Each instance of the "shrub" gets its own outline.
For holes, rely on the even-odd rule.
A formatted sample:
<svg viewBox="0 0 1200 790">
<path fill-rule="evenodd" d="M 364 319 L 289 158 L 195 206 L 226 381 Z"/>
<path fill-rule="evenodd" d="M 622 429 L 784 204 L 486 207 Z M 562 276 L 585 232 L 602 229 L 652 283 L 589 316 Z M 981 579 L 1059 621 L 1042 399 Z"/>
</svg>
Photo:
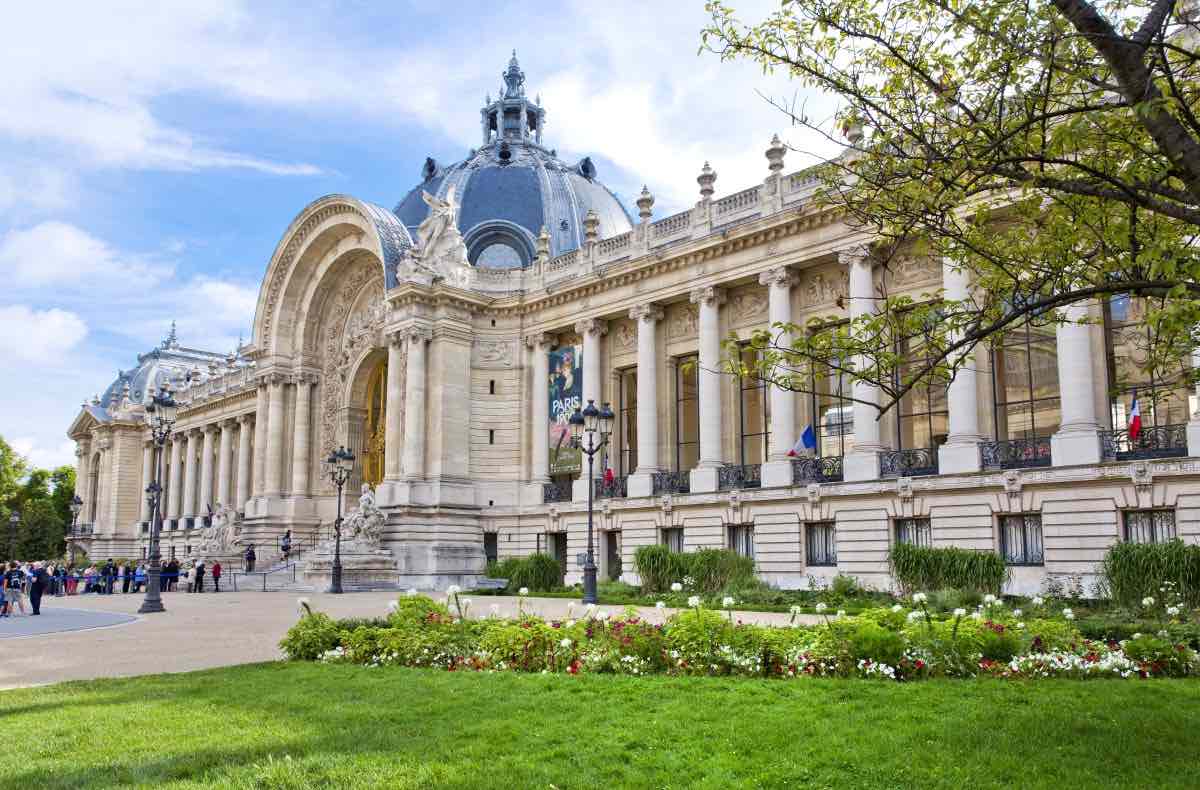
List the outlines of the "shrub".
<svg viewBox="0 0 1200 790">
<path fill-rule="evenodd" d="M 1062 620 L 1038 619 L 1027 620 L 1023 630 L 1024 638 L 1029 650 L 1036 653 L 1040 653 L 1064 650 L 1069 650 L 1082 643 L 1083 638 L 1079 631 L 1070 623 Z"/>
<path fill-rule="evenodd" d="M 955 547 L 929 548 L 897 543 L 890 551 L 889 560 L 893 574 L 904 591 L 935 590 L 949 588 L 999 594 L 1010 571 L 1000 555 L 989 551 L 977 551 Z"/>
<path fill-rule="evenodd" d="M 875 662 L 887 664 L 894 667 L 898 665 L 904 653 L 905 644 L 899 633 L 887 629 L 874 622 L 860 622 L 850 635 L 847 644 L 851 657 L 857 660 L 871 660 Z"/>
<path fill-rule="evenodd" d="M 693 581 L 691 591 L 707 593 L 759 587 L 759 583 L 754 574 L 754 560 L 729 550 L 707 548 L 687 553 L 676 553 L 661 545 L 647 545 L 639 548 L 635 554 L 635 564 L 642 581 L 643 590 L 648 593 L 668 592 L 671 584 L 690 576 Z"/>
<path fill-rule="evenodd" d="M 685 554 L 670 551 L 666 545 L 652 544 L 639 547 L 635 553 L 635 567 L 641 579 L 643 590 L 649 593 L 664 592 L 669 590 L 672 583 L 680 581 L 689 574 Z"/>
<path fill-rule="evenodd" d="M 279 645 L 289 660 L 316 660 L 339 645 L 339 640 L 342 633 L 338 626 L 328 615 L 318 612 L 308 612 L 298 622 L 289 629 Z"/>
<path fill-rule="evenodd" d="M 1166 675 L 1177 676 L 1187 674 L 1193 669 L 1194 652 L 1187 647 L 1173 645 L 1170 641 L 1151 635 L 1139 635 L 1122 643 L 1122 647 L 1126 657 L 1138 663 L 1144 671 L 1157 675 Z"/>
<path fill-rule="evenodd" d="M 1135 609 L 1143 597 L 1157 595 L 1159 586 L 1164 582 L 1174 582 L 1176 591 L 1186 604 L 1193 607 L 1200 606 L 1200 545 L 1189 545 L 1178 539 L 1157 544 L 1117 543 L 1108 550 L 1101 565 L 1100 591 L 1117 603 Z"/>
<path fill-rule="evenodd" d="M 830 591 L 835 595 L 844 598 L 855 597 L 860 591 L 860 587 L 857 578 L 839 573 L 833 579 L 831 584 Z"/>
<path fill-rule="evenodd" d="M 1022 639 L 1014 628 L 1000 623 L 988 622 L 978 631 L 979 643 L 979 648 L 982 658 L 994 661 L 1006 662 L 1022 651 Z"/>
</svg>

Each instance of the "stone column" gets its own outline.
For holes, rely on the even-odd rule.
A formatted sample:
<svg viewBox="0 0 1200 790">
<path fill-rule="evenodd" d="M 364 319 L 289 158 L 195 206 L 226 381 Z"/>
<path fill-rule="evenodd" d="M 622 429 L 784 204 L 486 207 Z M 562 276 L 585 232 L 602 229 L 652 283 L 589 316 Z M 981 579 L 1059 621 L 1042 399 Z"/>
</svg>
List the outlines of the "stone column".
<svg viewBox="0 0 1200 790">
<path fill-rule="evenodd" d="M 252 468 L 251 449 L 251 424 L 254 419 L 252 415 L 243 415 L 240 419 L 240 424 L 238 430 L 237 485 L 235 509 L 243 511 L 250 496 Z"/>
<path fill-rule="evenodd" d="M 281 376 L 276 375 L 269 378 L 268 386 L 267 435 L 265 454 L 265 478 L 264 493 L 268 496 L 280 496 L 283 486 L 283 465 L 284 417 L 284 382 Z"/>
<path fill-rule="evenodd" d="M 183 471 L 184 443 L 181 435 L 177 433 L 171 437 L 168 495 L 168 519 L 177 520 L 182 516 Z"/>
<path fill-rule="evenodd" d="M 295 381 L 295 426 L 292 453 L 292 473 L 291 492 L 294 497 L 309 496 L 310 468 L 310 434 L 312 379 L 308 374 L 297 374 Z"/>
<path fill-rule="evenodd" d="M 1056 466 L 1098 463 L 1101 459 L 1099 428 L 1095 405 L 1095 388 L 1097 383 L 1091 349 L 1091 326 L 1085 322 L 1089 315 L 1088 304 L 1076 302 L 1062 309 L 1066 322 L 1057 327 L 1057 359 L 1060 387 L 1060 429 L 1051 438 L 1052 463 Z"/>
<path fill-rule="evenodd" d="M 938 449 L 940 474 L 979 472 L 981 468 L 980 444 L 982 437 L 980 430 L 978 395 L 978 373 L 974 358 L 967 360 L 958 370 L 949 386 L 947 395 L 949 431 L 947 442 Z M 960 302 L 969 298 L 969 273 L 964 269 L 954 266 L 948 258 L 943 263 L 943 283 L 946 300 Z M 951 343 L 960 335 L 950 337 Z"/>
<path fill-rule="evenodd" d="M 268 392 L 268 386 L 265 380 L 260 380 L 257 389 L 255 414 L 254 419 L 253 476 L 253 485 L 252 489 L 254 496 L 259 497 L 265 493 L 265 466 L 267 438 L 268 410 L 269 401 Z"/>
<path fill-rule="evenodd" d="M 795 442 L 796 418 L 795 412 L 796 400 L 793 392 L 780 387 L 768 385 L 770 420 L 770 436 L 768 460 L 762 467 L 762 486 L 767 487 L 791 486 L 793 478 L 791 461 L 788 454 Z M 779 334 L 776 324 L 790 324 L 792 320 L 792 288 L 797 280 L 795 273 L 787 266 L 781 266 L 759 274 L 759 283 L 768 287 L 768 317 L 773 338 Z"/>
<path fill-rule="evenodd" d="M 526 337 L 526 344 L 532 355 L 532 436 L 530 482 L 541 484 L 549 481 L 549 363 L 548 352 L 553 340 L 548 334 L 536 333 Z"/>
<path fill-rule="evenodd" d="M 636 419 L 638 450 L 638 465 L 627 484 L 629 496 L 651 496 L 653 489 L 653 475 L 660 471 L 657 378 L 658 374 L 657 325 L 664 317 L 664 310 L 658 305 L 646 304 L 633 308 L 628 315 L 637 323 L 637 406 Z"/>
<path fill-rule="evenodd" d="M 424 469 L 426 438 L 426 344 L 433 338 L 429 328 L 414 326 L 404 330 L 408 345 L 407 358 L 404 427 L 404 439 L 402 463 L 404 477 L 408 480 L 422 480 L 426 474 Z"/>
<path fill-rule="evenodd" d="M 403 333 L 393 332 L 388 337 L 388 361 L 386 389 L 385 456 L 384 463 L 384 478 L 390 480 L 399 480 L 402 476 L 402 450 L 401 446 L 403 433 L 404 395 L 403 386 L 404 372 L 403 367 L 406 363 L 403 346 Z"/>
<path fill-rule="evenodd" d="M 710 286 L 693 290 L 690 296 L 691 302 L 698 305 L 698 359 L 697 382 L 699 422 L 699 459 L 697 468 L 691 471 L 690 484 L 692 493 L 707 492 L 718 490 L 719 470 L 724 464 L 721 430 L 723 411 L 721 392 L 721 355 L 719 317 L 719 309 L 725 298 L 724 292 L 718 288 Z"/>
<path fill-rule="evenodd" d="M 79 441 L 76 447 L 76 482 L 75 493 L 83 503 L 75 523 L 80 524 L 88 523 L 89 514 L 87 508 L 90 500 L 87 488 L 88 484 L 90 455 L 88 446 L 85 442 Z"/>
<path fill-rule="evenodd" d="M 143 448 L 142 477 L 140 515 L 140 522 L 148 522 L 152 516 L 146 490 L 154 480 L 154 446 L 152 442 L 145 442 Z"/>
<path fill-rule="evenodd" d="M 1200 457 L 1200 382 L 1195 387 L 1196 410 L 1191 415 L 1187 427 L 1187 451 L 1189 457 Z M 1192 354 L 1192 369 L 1200 369 L 1200 349 L 1195 349 Z"/>
<path fill-rule="evenodd" d="M 588 400 L 593 401 L 597 409 L 602 407 L 601 339 L 608 331 L 607 321 L 593 318 L 579 321 L 575 325 L 575 331 L 583 337 L 582 393 L 583 403 L 581 408 L 586 407 Z M 586 501 L 589 484 L 587 456 L 581 455 L 581 473 L 573 487 L 573 500 Z M 602 454 L 594 457 L 592 477 L 599 477 L 602 472 Z"/>
<path fill-rule="evenodd" d="M 187 431 L 187 442 L 185 450 L 183 499 L 181 512 L 181 516 L 193 516 L 197 514 L 197 472 L 196 463 L 197 459 L 198 431 L 194 429 Z"/>
<path fill-rule="evenodd" d="M 203 436 L 200 481 L 200 494 L 197 509 L 197 515 L 207 515 L 213 503 L 213 484 L 214 436 L 217 426 L 213 425 L 207 425 L 202 428 Z"/>
<path fill-rule="evenodd" d="M 228 507 L 232 506 L 235 510 L 240 509 L 240 505 L 235 505 L 232 501 L 232 453 L 233 433 L 236 421 L 232 419 L 227 419 L 220 422 L 220 438 L 218 454 L 217 487 L 216 501 L 219 505 Z"/>
<path fill-rule="evenodd" d="M 860 380 L 853 383 L 854 410 L 854 449 L 844 458 L 844 477 L 846 481 L 878 480 L 880 473 L 879 453 L 884 449 L 881 440 L 878 408 L 879 388 Z M 857 251 L 848 254 L 843 253 L 841 258 L 849 268 L 849 312 L 851 320 L 877 312 L 877 297 L 875 291 L 873 273 L 873 260 L 863 251 Z"/>
</svg>

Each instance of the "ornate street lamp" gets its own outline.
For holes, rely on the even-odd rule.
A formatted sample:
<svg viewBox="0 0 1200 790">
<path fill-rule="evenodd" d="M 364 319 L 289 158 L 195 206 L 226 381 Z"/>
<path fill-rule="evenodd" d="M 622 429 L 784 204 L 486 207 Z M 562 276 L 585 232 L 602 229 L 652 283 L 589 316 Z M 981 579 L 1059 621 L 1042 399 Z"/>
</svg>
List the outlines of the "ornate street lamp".
<svg viewBox="0 0 1200 790">
<path fill-rule="evenodd" d="M 154 479 L 146 488 L 147 501 L 150 507 L 151 519 L 147 589 L 139 613 L 150 613 L 166 611 L 160 596 L 161 572 L 160 554 L 161 508 L 162 487 L 160 482 L 165 443 L 171 434 L 177 413 L 177 405 L 172 396 L 168 385 L 163 384 L 146 407 L 144 417 L 146 425 L 150 429 L 152 441 L 157 455 L 154 466 Z"/>
<path fill-rule="evenodd" d="M 72 519 L 67 540 L 67 545 L 69 553 L 69 565 L 74 565 L 74 540 L 76 536 L 77 524 L 77 519 L 83 504 L 82 500 L 76 493 L 73 497 L 69 506 L 72 515 Z"/>
<path fill-rule="evenodd" d="M 343 446 L 332 452 L 325 462 L 327 475 L 337 488 L 337 514 L 334 526 L 335 534 L 335 553 L 332 567 L 330 593 L 340 594 L 343 592 L 342 585 L 342 569 L 340 553 L 340 547 L 342 516 L 342 490 L 353 469 L 355 458 L 354 454 Z"/>
<path fill-rule="evenodd" d="M 588 400 L 587 405 L 581 410 L 577 409 L 569 420 L 572 432 L 572 446 L 582 451 L 588 457 L 588 473 L 587 478 L 588 494 L 587 549 L 584 567 L 584 575 L 583 604 L 597 604 L 597 567 L 595 561 L 594 541 L 593 536 L 594 458 L 609 442 L 614 415 L 608 403 L 604 403 L 601 409 L 596 408 L 593 400 Z"/>
<path fill-rule="evenodd" d="M 9 524 L 10 526 L 9 557 L 10 562 L 17 560 L 15 549 L 16 532 L 20 522 L 20 513 L 15 509 L 10 512 Z"/>
</svg>

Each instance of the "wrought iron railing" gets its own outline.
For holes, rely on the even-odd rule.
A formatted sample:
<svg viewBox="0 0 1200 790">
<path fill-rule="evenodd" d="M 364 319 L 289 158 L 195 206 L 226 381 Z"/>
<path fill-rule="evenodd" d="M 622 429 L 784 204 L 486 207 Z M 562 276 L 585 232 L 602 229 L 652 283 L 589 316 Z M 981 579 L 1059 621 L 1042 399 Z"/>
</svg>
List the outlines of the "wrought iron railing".
<svg viewBox="0 0 1200 790">
<path fill-rule="evenodd" d="M 80 524 L 68 529 L 68 537 L 73 538 L 77 538 L 90 537 L 93 532 L 93 524 Z"/>
<path fill-rule="evenodd" d="M 1136 438 L 1131 438 L 1127 429 L 1101 432 L 1102 453 L 1105 460 L 1125 460 L 1177 457 L 1187 456 L 1187 432 L 1185 424 L 1142 427 Z"/>
<path fill-rule="evenodd" d="M 982 467 L 986 469 L 1007 469 L 1051 466 L 1051 441 L 1049 437 L 1033 437 L 981 442 Z"/>
<path fill-rule="evenodd" d="M 838 482 L 843 481 L 843 458 L 839 456 L 829 457 L 799 458 L 792 460 L 792 482 L 797 485 L 811 483 Z"/>
<path fill-rule="evenodd" d="M 593 480 L 593 489 L 594 497 L 599 498 L 624 498 L 628 496 L 627 491 L 627 476 L 613 477 L 611 483 L 602 478 L 597 478 Z"/>
<path fill-rule="evenodd" d="M 652 491 L 653 495 L 672 493 L 690 493 L 690 473 L 686 471 L 676 472 L 657 472 L 652 475 Z"/>
<path fill-rule="evenodd" d="M 905 477 L 927 475 L 934 475 L 938 473 L 938 458 L 936 448 L 910 448 L 908 449 L 882 451 L 880 455 L 880 476 L 884 478 Z"/>
<path fill-rule="evenodd" d="M 543 503 L 568 502 L 572 500 L 572 482 L 551 482 L 543 484 Z"/>
<path fill-rule="evenodd" d="M 761 464 L 748 464 L 744 465 L 724 465 L 718 469 L 718 490 L 754 488 L 761 487 Z"/>
</svg>

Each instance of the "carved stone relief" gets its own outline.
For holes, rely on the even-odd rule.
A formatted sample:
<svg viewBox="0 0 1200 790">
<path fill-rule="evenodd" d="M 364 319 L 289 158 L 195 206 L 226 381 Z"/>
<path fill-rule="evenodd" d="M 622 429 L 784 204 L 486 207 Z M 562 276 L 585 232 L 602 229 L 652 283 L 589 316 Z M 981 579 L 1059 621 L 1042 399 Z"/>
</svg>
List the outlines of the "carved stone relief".
<svg viewBox="0 0 1200 790">
<path fill-rule="evenodd" d="M 622 351 L 626 352 L 632 350 L 636 345 L 637 336 L 636 329 L 632 322 L 628 321 L 621 321 L 616 323 L 613 335 L 614 348 L 618 351 Z"/>
<path fill-rule="evenodd" d="M 767 321 L 767 307 L 768 299 L 765 290 L 760 288 L 737 290 L 731 297 L 729 304 L 729 313 L 732 323 L 736 326 Z"/>
<path fill-rule="evenodd" d="M 921 283 L 927 283 L 940 282 L 942 271 L 941 263 L 934 258 L 924 257 L 914 258 L 900 258 L 892 262 L 890 266 L 893 287 L 905 287 Z"/>
<path fill-rule="evenodd" d="M 515 354 L 514 341 L 480 341 L 474 346 L 476 367 L 485 368 L 501 368 L 512 367 Z"/>
<path fill-rule="evenodd" d="M 849 292 L 849 271 L 844 268 L 839 269 L 825 269 L 814 272 L 806 272 L 803 279 L 801 289 L 803 305 L 808 306 L 817 306 L 837 303 L 839 299 L 845 299 Z"/>
<path fill-rule="evenodd" d="M 687 303 L 681 303 L 672 306 L 669 310 L 669 336 L 673 339 L 680 339 L 696 336 L 698 329 L 698 305 Z"/>
</svg>

